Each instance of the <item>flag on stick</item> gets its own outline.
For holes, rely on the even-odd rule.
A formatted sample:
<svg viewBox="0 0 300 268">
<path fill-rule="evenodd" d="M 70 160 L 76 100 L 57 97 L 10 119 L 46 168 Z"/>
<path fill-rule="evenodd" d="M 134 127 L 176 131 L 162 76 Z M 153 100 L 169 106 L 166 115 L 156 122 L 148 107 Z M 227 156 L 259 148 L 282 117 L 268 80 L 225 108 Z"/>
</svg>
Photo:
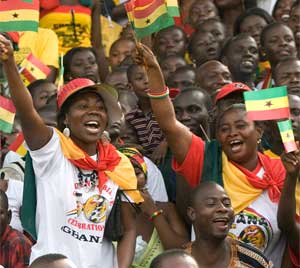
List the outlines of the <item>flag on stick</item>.
<svg viewBox="0 0 300 268">
<path fill-rule="evenodd" d="M 39 0 L 0 0 L 0 32 L 36 31 L 37 33 L 39 21 Z"/>
<path fill-rule="evenodd" d="M 250 120 L 272 120 L 289 118 L 290 114 L 289 105 L 286 86 L 281 86 L 283 87 L 278 87 L 266 89 L 265 90 L 253 91 L 244 92 L 244 97 L 247 113 L 247 115 Z"/>
<path fill-rule="evenodd" d="M 295 151 L 297 150 L 297 146 L 295 142 L 294 137 L 291 120 L 289 118 L 288 120 L 282 121 L 277 122 L 280 133 L 285 150 L 287 153 L 290 152 Z"/>
<path fill-rule="evenodd" d="M 11 151 L 13 151 L 17 153 L 22 157 L 26 156 L 27 150 L 24 145 L 25 144 L 24 137 L 23 133 L 19 133 L 16 138 L 11 144 L 8 148 Z"/>
<path fill-rule="evenodd" d="M 168 13 L 167 5 L 166 0 L 132 0 L 125 4 L 126 9 L 128 18 L 138 38 L 142 38 L 143 37 L 159 31 L 170 26 L 174 25 L 174 20 Z"/>
<path fill-rule="evenodd" d="M 50 68 L 43 63 L 32 54 L 29 54 L 23 61 L 20 65 L 22 68 L 20 72 L 24 82 L 26 86 L 27 86 L 34 81 L 40 79 L 46 79 L 50 72 Z"/>
<path fill-rule="evenodd" d="M 178 5 L 178 1 L 176 0 L 167 0 L 167 9 L 169 16 L 173 17 L 174 21 L 176 25 L 182 25 L 181 19 L 180 12 Z"/>
<path fill-rule="evenodd" d="M 0 96 L 0 130 L 1 130 L 6 133 L 11 133 L 13 126 L 16 111 L 15 107 L 10 99 L 8 99 L 2 96 Z"/>
</svg>

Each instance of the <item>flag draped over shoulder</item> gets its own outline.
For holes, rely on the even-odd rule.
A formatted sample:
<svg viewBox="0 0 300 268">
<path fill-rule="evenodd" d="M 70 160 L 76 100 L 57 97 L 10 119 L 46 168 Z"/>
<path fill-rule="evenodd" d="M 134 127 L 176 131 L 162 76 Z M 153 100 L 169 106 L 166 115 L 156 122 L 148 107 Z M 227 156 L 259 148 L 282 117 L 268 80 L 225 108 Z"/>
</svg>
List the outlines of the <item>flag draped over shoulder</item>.
<svg viewBox="0 0 300 268">
<path fill-rule="evenodd" d="M 128 18 L 138 38 L 142 38 L 143 37 L 159 31 L 170 26 L 174 25 L 174 20 L 172 16 L 168 13 L 168 9 L 166 0 L 132 0 L 125 4 L 126 9 Z"/>
<path fill-rule="evenodd" d="M 11 133 L 13 126 L 16 111 L 15 107 L 10 99 L 8 99 L 2 96 L 0 96 L 0 130 L 1 130 L 6 133 Z"/>
<path fill-rule="evenodd" d="M 33 82 L 34 81 L 40 79 L 46 79 L 50 72 L 50 68 L 43 63 L 32 54 L 29 54 L 23 61 L 20 65 L 22 69 L 20 71 L 23 81 L 24 82 L 26 86 Z"/>
<path fill-rule="evenodd" d="M 0 32 L 29 31 L 37 31 L 39 22 L 39 0 L 0 0 Z"/>
<path fill-rule="evenodd" d="M 277 122 L 280 133 L 285 150 L 287 153 L 290 152 L 295 151 L 297 150 L 297 146 L 295 142 L 294 137 L 291 120 L 289 118 L 288 120 L 282 121 Z"/>
<path fill-rule="evenodd" d="M 289 105 L 286 86 L 276 87 L 263 90 L 246 92 L 243 93 L 247 112 L 247 115 L 250 120 L 269 120 L 284 119 L 289 118 L 290 114 Z"/>
<path fill-rule="evenodd" d="M 23 133 L 19 133 L 15 139 L 11 144 L 8 149 L 11 151 L 13 151 L 20 155 L 22 157 L 26 156 L 27 150 L 24 145 L 25 143 L 24 137 Z"/>
</svg>

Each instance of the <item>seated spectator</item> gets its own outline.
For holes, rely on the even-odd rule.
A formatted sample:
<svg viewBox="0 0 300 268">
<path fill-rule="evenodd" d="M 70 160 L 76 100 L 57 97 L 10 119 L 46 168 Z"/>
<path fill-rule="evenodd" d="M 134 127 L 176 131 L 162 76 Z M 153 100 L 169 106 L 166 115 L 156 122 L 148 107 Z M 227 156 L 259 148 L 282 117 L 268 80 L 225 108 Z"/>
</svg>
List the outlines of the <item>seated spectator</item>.
<svg viewBox="0 0 300 268">
<path fill-rule="evenodd" d="M 189 44 L 188 51 L 189 49 L 189 54 L 193 62 L 196 66 L 197 67 L 199 67 L 204 63 L 210 60 L 216 60 L 219 58 L 221 50 L 221 46 L 212 33 L 201 30 L 197 30 L 199 31 L 194 32 L 190 39 Z"/>
<path fill-rule="evenodd" d="M 20 232 L 14 229 L 9 225 L 11 218 L 11 212 L 8 208 L 8 199 L 4 191 L 0 190 L 0 254 L 0 264 L 7 268 L 24 268 L 28 267 L 31 250 L 32 245 L 28 238 Z"/>
<path fill-rule="evenodd" d="M 75 264 L 74 264 L 65 256 L 61 254 L 49 254 L 41 256 L 34 261 L 32 263 L 29 267 L 30 268 L 76 268 Z"/>
<path fill-rule="evenodd" d="M 212 101 L 220 88 L 221 89 L 223 86 L 232 82 L 232 77 L 230 72 L 227 66 L 218 61 L 214 60 L 211 60 L 206 62 L 196 69 L 196 84 L 201 88 L 207 91 L 212 98 Z"/>
<path fill-rule="evenodd" d="M 256 72 L 258 65 L 259 59 L 259 55 L 257 45 L 254 39 L 248 33 L 242 33 L 229 39 L 225 44 L 222 50 L 221 55 L 221 60 L 223 64 L 227 65 L 232 76 L 233 81 L 240 82 L 244 83 L 253 88 L 255 85 Z"/>
<path fill-rule="evenodd" d="M 196 75 L 195 70 L 193 67 L 189 66 L 181 66 L 183 67 L 179 67 L 169 78 L 167 82 L 168 86 L 172 88 L 179 88 L 180 90 L 184 90 L 187 88 L 195 85 Z"/>
<path fill-rule="evenodd" d="M 157 33 L 154 39 L 153 46 L 153 50 L 155 54 L 159 61 L 161 61 L 162 60 L 168 56 L 172 55 L 176 55 L 181 57 L 184 58 L 187 46 L 187 38 L 185 33 L 180 27 L 176 26 L 173 26 L 163 29 Z"/>
<path fill-rule="evenodd" d="M 178 268 L 199 268 L 198 265 L 193 257 L 185 252 L 184 250 L 177 249 L 173 249 L 171 250 L 167 250 L 155 257 L 151 263 L 150 268 L 171 268 L 169 267 Z"/>
<path fill-rule="evenodd" d="M 300 96 L 300 61 L 298 58 L 294 57 L 290 57 L 283 60 L 279 61 L 275 68 L 273 72 L 273 76 L 275 84 L 275 86 L 287 86 L 288 93 Z"/>
<path fill-rule="evenodd" d="M 219 267 L 238 268 L 242 267 L 257 268 L 271 268 L 272 264 L 259 250 L 243 242 L 236 240 L 229 236 L 229 231 L 234 221 L 234 211 L 229 198 L 222 186 L 212 182 L 203 182 L 193 190 L 190 199 L 190 207 L 186 210 L 195 230 L 196 240 L 186 245 L 186 249 L 195 259 L 200 267 Z"/>
<path fill-rule="evenodd" d="M 9 208 L 12 214 L 11 221 L 10 223 L 11 227 L 21 232 L 23 231 L 20 218 L 20 212 L 22 204 L 23 192 L 23 186 L 25 166 L 25 162 L 21 159 L 18 161 L 3 165 L 3 167 L 0 171 L 0 189 L 6 193 L 8 200 L 9 204 Z"/>
</svg>

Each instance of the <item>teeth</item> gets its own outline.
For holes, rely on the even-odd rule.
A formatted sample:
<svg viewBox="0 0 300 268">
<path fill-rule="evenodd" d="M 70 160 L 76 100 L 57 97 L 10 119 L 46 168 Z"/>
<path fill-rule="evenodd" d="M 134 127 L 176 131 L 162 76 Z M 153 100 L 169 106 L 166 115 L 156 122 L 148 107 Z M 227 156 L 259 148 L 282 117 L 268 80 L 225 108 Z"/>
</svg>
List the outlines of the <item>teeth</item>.
<svg viewBox="0 0 300 268">
<path fill-rule="evenodd" d="M 85 124 L 89 126 L 98 127 L 99 125 L 100 124 L 96 121 L 90 121 Z"/>
<path fill-rule="evenodd" d="M 240 144 L 242 142 L 238 140 L 234 140 L 230 142 L 230 145 L 236 144 Z"/>
</svg>

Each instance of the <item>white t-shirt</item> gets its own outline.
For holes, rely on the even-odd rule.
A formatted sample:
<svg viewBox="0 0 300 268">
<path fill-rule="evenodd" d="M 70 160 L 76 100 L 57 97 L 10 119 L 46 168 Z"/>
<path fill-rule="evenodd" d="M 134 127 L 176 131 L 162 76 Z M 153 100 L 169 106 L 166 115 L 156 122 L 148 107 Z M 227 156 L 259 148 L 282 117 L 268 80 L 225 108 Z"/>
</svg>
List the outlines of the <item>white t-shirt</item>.
<svg viewBox="0 0 300 268">
<path fill-rule="evenodd" d="M 114 201 L 118 186 L 112 180 L 108 180 L 104 186 L 100 196 L 97 185 L 98 181 L 97 174 L 93 171 L 85 171 L 81 172 L 63 155 L 57 133 L 53 130 L 53 135 L 50 141 L 42 148 L 38 150 L 30 152 L 36 177 L 37 199 L 36 224 L 38 239 L 37 243 L 32 247 L 31 261 L 42 255 L 50 253 L 60 253 L 65 255 L 73 261 L 78 267 L 87 268 L 112 268 L 117 267 L 117 260 L 114 247 L 111 242 L 103 238 L 105 224 Z"/>
<path fill-rule="evenodd" d="M 21 232 L 23 231 L 22 225 L 20 219 L 20 209 L 22 205 L 23 193 L 23 182 L 12 179 L 9 179 L 8 183 L 8 187 L 6 193 L 9 203 L 9 208 L 12 212 L 12 216 L 10 224 L 14 229 L 16 229 Z"/>
<path fill-rule="evenodd" d="M 155 202 L 168 202 L 168 198 L 164 181 L 163 177 L 160 170 L 158 168 L 150 159 L 144 156 L 144 158 L 147 168 L 147 179 L 146 186 L 152 198 Z"/>
</svg>

